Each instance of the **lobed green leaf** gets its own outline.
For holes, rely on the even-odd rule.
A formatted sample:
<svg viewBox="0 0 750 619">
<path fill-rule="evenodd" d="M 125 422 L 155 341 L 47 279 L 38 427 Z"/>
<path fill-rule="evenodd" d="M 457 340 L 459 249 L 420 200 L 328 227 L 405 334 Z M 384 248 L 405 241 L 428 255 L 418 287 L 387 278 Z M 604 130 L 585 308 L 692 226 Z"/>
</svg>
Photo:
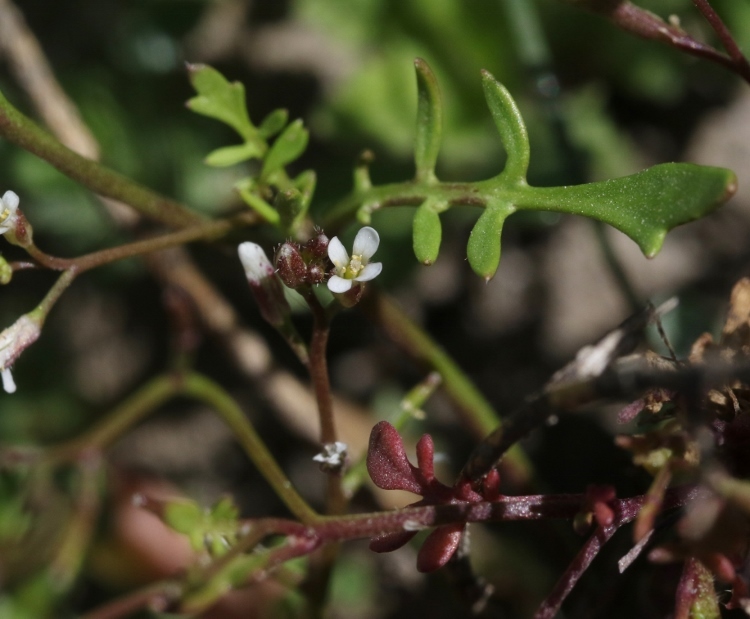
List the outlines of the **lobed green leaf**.
<svg viewBox="0 0 750 619">
<path fill-rule="evenodd" d="M 288 111 L 285 109 L 276 109 L 268 114 L 261 123 L 258 128 L 258 132 L 263 139 L 269 139 L 281 131 L 285 126 L 288 120 Z"/>
<path fill-rule="evenodd" d="M 529 163 L 530 151 L 527 129 L 516 103 L 505 87 L 501 84 L 488 72 L 483 70 L 482 79 L 485 97 L 492 116 L 501 138 L 502 143 L 507 155 L 507 161 L 501 177 L 513 183 L 525 183 Z"/>
<path fill-rule="evenodd" d="M 416 180 L 426 182 L 435 180 L 435 167 L 440 147 L 442 131 L 442 106 L 439 86 L 436 78 L 429 66 L 424 60 L 417 58 L 414 63 L 416 71 L 418 94 L 418 101 L 416 131 L 415 150 Z"/>
<path fill-rule="evenodd" d="M 613 226 L 633 239 L 647 257 L 653 257 L 660 250 L 667 232 L 675 227 L 707 215 L 727 200 L 736 191 L 737 181 L 733 172 L 727 169 L 684 163 L 670 163 L 658 165 L 630 176 L 577 186 L 545 188 L 524 188 L 522 198 L 516 202 L 517 208 L 556 211 L 592 217 Z"/>
<path fill-rule="evenodd" d="M 274 142 L 265 158 L 261 174 L 261 178 L 266 178 L 274 172 L 281 169 L 285 166 L 299 157 L 304 151 L 307 145 L 309 137 L 309 132 L 304 128 L 302 120 L 298 119 L 291 123 L 287 127 Z"/>
<path fill-rule="evenodd" d="M 244 86 L 238 82 L 229 82 L 221 73 L 209 66 L 201 64 L 193 64 L 188 66 L 190 80 L 198 95 L 187 102 L 187 106 L 194 112 L 211 117 L 227 124 L 233 128 L 247 141 L 258 141 L 257 131 L 251 122 L 247 111 Z"/>
<path fill-rule="evenodd" d="M 423 264 L 428 266 L 434 263 L 438 256 L 442 235 L 442 229 L 439 214 L 448 207 L 447 203 L 428 198 L 415 212 L 413 223 L 413 249 L 418 260 Z"/>
<path fill-rule="evenodd" d="M 204 160 L 207 165 L 215 167 L 227 167 L 254 158 L 260 158 L 262 155 L 262 151 L 255 142 L 247 142 L 243 144 L 224 147 L 215 150 L 208 154 Z"/>
<path fill-rule="evenodd" d="M 467 247 L 467 254 L 468 260 L 474 272 L 488 280 L 493 277 L 499 265 L 501 250 L 501 233 L 506 218 L 516 210 L 512 204 L 505 202 L 497 202 L 489 204 L 478 220 L 471 232 Z"/>
</svg>

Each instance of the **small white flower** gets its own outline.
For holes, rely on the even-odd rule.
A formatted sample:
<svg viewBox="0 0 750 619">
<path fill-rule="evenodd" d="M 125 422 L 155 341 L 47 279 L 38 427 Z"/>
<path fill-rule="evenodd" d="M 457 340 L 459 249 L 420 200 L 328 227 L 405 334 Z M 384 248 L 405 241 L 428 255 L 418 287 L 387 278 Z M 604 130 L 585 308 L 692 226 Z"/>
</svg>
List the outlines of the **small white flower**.
<svg viewBox="0 0 750 619">
<path fill-rule="evenodd" d="M 330 277 L 327 284 L 329 289 L 335 293 L 344 293 L 350 290 L 354 282 L 365 282 L 371 280 L 382 272 L 382 263 L 370 263 L 369 261 L 379 246 L 379 235 L 372 227 L 364 227 L 357 233 L 353 245 L 353 251 L 351 259 L 338 237 L 331 238 L 328 247 L 328 254 L 335 267 L 335 274 Z"/>
<path fill-rule="evenodd" d="M 244 242 L 238 246 L 238 254 L 246 274 L 247 279 L 253 284 L 258 285 L 265 279 L 273 275 L 274 269 L 264 250 L 257 244 L 250 242 Z"/>
<path fill-rule="evenodd" d="M 25 349 L 37 340 L 41 332 L 39 323 L 27 315 L 23 315 L 11 326 L 0 332 L 0 376 L 4 390 L 8 393 L 15 393 L 16 387 L 10 369 L 15 361 Z"/>
<path fill-rule="evenodd" d="M 4 234 L 7 232 L 15 229 L 18 216 L 17 212 L 20 200 L 17 194 L 12 191 L 6 191 L 0 200 L 0 234 Z"/>
<path fill-rule="evenodd" d="M 346 443 L 337 441 L 333 443 L 327 443 L 323 445 L 323 451 L 313 457 L 313 461 L 320 463 L 323 468 L 327 470 L 339 470 L 345 465 L 348 447 Z"/>
</svg>

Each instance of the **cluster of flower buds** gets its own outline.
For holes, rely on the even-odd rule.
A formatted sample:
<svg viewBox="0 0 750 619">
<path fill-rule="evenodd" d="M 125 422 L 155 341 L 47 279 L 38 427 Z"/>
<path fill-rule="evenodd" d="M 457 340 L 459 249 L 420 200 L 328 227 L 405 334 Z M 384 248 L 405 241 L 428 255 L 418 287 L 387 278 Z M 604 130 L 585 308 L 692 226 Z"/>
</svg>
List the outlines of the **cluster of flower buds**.
<svg viewBox="0 0 750 619">
<path fill-rule="evenodd" d="M 281 280 L 291 289 L 297 289 L 304 286 L 317 285 L 325 281 L 329 264 L 328 259 L 329 238 L 322 232 L 317 230 L 315 236 L 302 245 L 289 241 L 282 244 L 276 252 L 275 261 L 276 270 Z"/>
</svg>

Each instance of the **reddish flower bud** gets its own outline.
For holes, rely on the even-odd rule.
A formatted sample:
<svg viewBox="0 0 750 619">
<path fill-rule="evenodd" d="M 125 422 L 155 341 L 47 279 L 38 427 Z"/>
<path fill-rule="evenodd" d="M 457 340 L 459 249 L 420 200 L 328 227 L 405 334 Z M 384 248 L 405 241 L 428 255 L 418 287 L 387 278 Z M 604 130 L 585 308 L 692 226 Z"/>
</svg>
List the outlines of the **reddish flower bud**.
<svg viewBox="0 0 750 619">
<path fill-rule="evenodd" d="M 301 254 L 297 245 L 290 242 L 284 242 L 276 253 L 275 264 L 277 272 L 282 281 L 290 288 L 295 289 L 307 283 L 307 266 Z"/>
<path fill-rule="evenodd" d="M 319 232 L 303 246 L 303 253 L 309 255 L 310 259 L 317 260 L 325 260 L 328 256 L 328 249 L 329 239 L 323 232 Z"/>
</svg>

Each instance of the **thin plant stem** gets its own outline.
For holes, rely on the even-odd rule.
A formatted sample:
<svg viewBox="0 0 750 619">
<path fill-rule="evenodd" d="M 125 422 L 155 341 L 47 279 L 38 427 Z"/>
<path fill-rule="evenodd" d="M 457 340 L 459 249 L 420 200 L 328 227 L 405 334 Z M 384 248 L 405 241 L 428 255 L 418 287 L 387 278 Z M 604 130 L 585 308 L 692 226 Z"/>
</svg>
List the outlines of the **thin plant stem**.
<svg viewBox="0 0 750 619">
<path fill-rule="evenodd" d="M 103 450 L 133 426 L 168 400 L 180 394 L 192 397 L 211 406 L 231 429 L 249 457 L 277 494 L 295 516 L 305 523 L 316 521 L 319 517 L 297 492 L 235 401 L 217 384 L 206 377 L 195 373 L 176 374 L 154 378 L 114 410 L 101 422 L 85 433 L 59 446 L 50 448 L 43 457 L 46 461 L 53 463 L 68 461 L 89 450 Z"/>
<path fill-rule="evenodd" d="M 62 258 L 51 256 L 43 252 L 33 245 L 26 248 L 29 254 L 43 266 L 55 270 L 74 270 L 79 273 L 126 258 L 137 256 L 181 245 L 198 240 L 214 240 L 226 234 L 238 226 L 249 225 L 257 222 L 257 216 L 251 213 L 243 213 L 242 215 L 229 219 L 206 222 L 188 227 L 178 231 L 94 252 L 75 258 Z"/>
<path fill-rule="evenodd" d="M 99 195 L 111 198 L 126 203 L 147 217 L 174 227 L 182 227 L 203 223 L 205 218 L 177 202 L 161 195 L 94 161 L 81 156 L 65 146 L 18 110 L 0 92 L 0 135 L 9 141 L 48 162 L 64 174 Z"/>
<path fill-rule="evenodd" d="M 396 345 L 414 359 L 440 374 L 445 392 L 456 407 L 464 424 L 477 440 L 481 440 L 501 426 L 500 418 L 486 399 L 451 357 L 423 330 L 417 325 L 384 293 L 374 292 L 365 297 L 360 305 L 370 319 L 378 325 Z M 519 446 L 513 446 L 505 463 L 513 468 L 513 477 L 523 483 L 528 482 L 532 477 L 532 466 Z"/>
<path fill-rule="evenodd" d="M 736 72 L 747 81 L 750 81 L 750 64 L 721 18 L 713 8 L 708 0 L 693 0 L 693 3 L 696 7 L 704 16 L 719 37 L 725 49 L 734 63 Z"/>
<path fill-rule="evenodd" d="M 206 403 L 213 407 L 231 429 L 251 460 L 274 490 L 278 496 L 295 516 L 305 523 L 318 521 L 319 516 L 297 492 L 245 415 L 232 397 L 219 385 L 205 376 L 195 373 L 190 373 L 184 376 L 183 393 Z"/>
<path fill-rule="evenodd" d="M 330 331 L 330 319 L 326 311 L 317 299 L 313 290 L 309 289 L 304 296 L 311 309 L 313 317 L 313 328 L 309 354 L 309 369 L 318 406 L 321 442 L 323 446 L 335 443 L 339 439 L 336 428 L 327 359 L 327 347 Z M 315 616 L 323 616 L 334 565 L 339 552 L 339 544 L 330 544 L 321 550 L 320 554 L 312 560 L 306 586 L 309 593 L 309 599 Z M 346 512 L 348 502 L 343 489 L 342 471 L 331 470 L 327 472 L 326 489 L 326 513 L 330 516 L 340 515 Z"/>
</svg>

